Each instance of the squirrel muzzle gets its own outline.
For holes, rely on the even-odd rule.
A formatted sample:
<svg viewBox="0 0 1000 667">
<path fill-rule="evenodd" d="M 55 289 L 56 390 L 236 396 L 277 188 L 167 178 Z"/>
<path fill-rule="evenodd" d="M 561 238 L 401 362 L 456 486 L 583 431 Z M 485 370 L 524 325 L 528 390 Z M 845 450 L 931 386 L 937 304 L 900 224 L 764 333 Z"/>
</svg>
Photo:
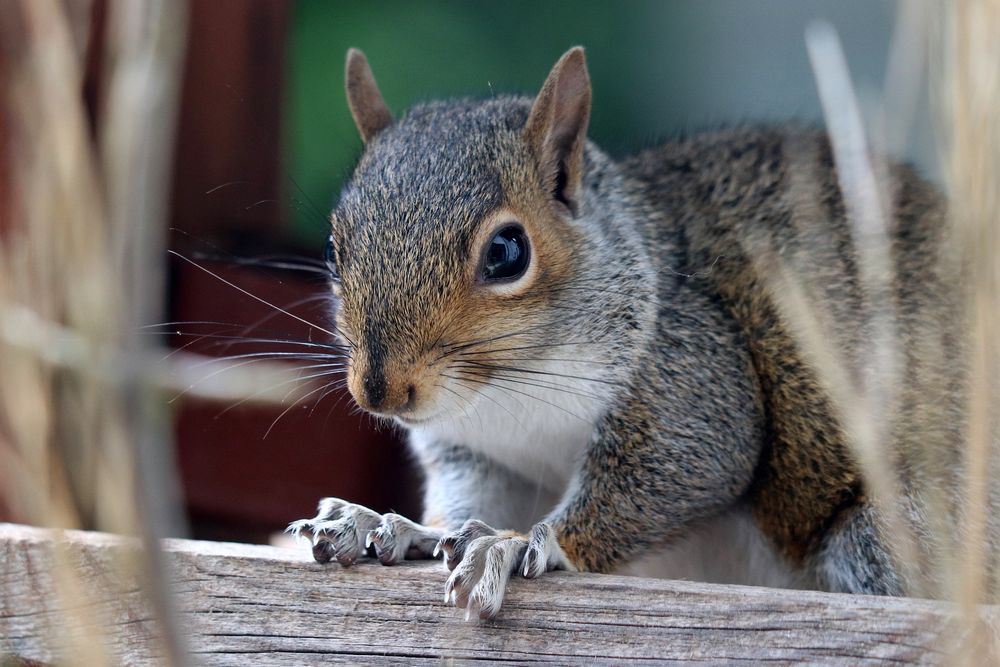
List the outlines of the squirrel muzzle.
<svg viewBox="0 0 1000 667">
<path fill-rule="evenodd" d="M 407 421 L 421 421 L 424 417 L 425 408 L 431 400 L 432 386 L 427 380 L 421 364 L 409 364 L 358 355 L 363 358 L 356 360 L 348 374 L 348 387 L 357 404 L 366 411 L 379 415 L 399 417 Z"/>
</svg>

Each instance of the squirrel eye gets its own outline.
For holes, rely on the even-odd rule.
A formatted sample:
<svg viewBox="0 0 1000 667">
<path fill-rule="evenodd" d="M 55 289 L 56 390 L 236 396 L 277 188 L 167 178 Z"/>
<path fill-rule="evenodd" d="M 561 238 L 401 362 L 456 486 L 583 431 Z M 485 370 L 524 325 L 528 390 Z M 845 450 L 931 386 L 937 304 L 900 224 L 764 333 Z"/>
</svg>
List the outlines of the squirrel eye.
<svg viewBox="0 0 1000 667">
<path fill-rule="evenodd" d="M 340 279 L 337 267 L 334 244 L 332 234 L 327 241 L 324 250 L 324 260 L 332 280 L 337 281 Z"/>
<path fill-rule="evenodd" d="M 483 280 L 488 282 L 507 281 L 515 279 L 522 275 L 528 266 L 530 250 L 526 233 L 519 225 L 511 225 L 501 229 L 494 235 L 485 248 L 481 273 Z"/>
</svg>

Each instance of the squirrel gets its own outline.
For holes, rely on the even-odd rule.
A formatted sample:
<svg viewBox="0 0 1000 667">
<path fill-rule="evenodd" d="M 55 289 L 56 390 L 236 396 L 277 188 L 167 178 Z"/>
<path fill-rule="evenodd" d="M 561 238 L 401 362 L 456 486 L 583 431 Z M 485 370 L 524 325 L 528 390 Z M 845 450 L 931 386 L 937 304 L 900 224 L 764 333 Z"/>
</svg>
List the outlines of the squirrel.
<svg viewBox="0 0 1000 667">
<path fill-rule="evenodd" d="M 486 620 L 498 614 L 510 577 L 534 578 L 548 571 L 622 572 L 866 594 L 903 595 L 927 591 L 895 561 L 884 516 L 868 488 L 834 400 L 791 325 L 771 279 L 780 265 L 796 268 L 804 291 L 821 305 L 837 350 L 856 361 L 870 343 L 865 294 L 829 141 L 821 130 L 785 126 L 724 129 L 684 138 L 614 160 L 586 138 L 592 94 L 583 48 L 574 47 L 556 63 L 535 98 L 510 96 L 425 102 L 394 119 L 360 50 L 347 51 L 347 101 L 365 148 L 333 211 L 327 252 L 338 336 L 349 353 L 347 386 L 360 408 L 403 426 L 425 479 L 421 523 L 333 498 L 321 499 L 316 517 L 291 523 L 288 530 L 311 538 L 315 560 L 349 565 L 368 552 L 385 564 L 442 555 L 449 570 L 444 599 Z M 908 167 L 892 164 L 890 169 L 892 297 L 899 310 L 898 337 L 920 349 L 909 356 L 887 445 L 904 481 L 902 512 L 920 536 L 921 555 L 936 553 L 927 529 L 930 501 L 912 490 L 932 470 L 956 470 L 961 390 L 930 400 L 938 384 L 959 387 L 958 317 L 940 257 L 946 234 L 944 198 Z"/>
</svg>

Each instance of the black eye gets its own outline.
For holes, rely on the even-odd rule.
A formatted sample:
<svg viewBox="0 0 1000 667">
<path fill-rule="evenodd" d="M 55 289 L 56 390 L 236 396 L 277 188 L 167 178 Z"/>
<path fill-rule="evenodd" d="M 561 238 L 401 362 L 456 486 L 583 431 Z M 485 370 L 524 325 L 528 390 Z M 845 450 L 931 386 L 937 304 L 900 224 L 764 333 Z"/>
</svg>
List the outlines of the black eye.
<svg viewBox="0 0 1000 667">
<path fill-rule="evenodd" d="M 512 280 L 521 276 L 528 266 L 530 251 L 527 237 L 523 229 L 515 224 L 503 228 L 496 233 L 487 245 L 482 262 L 482 277 L 484 281 L 491 282 Z"/>
<path fill-rule="evenodd" d="M 332 234 L 327 241 L 324 250 L 324 260 L 330 273 L 331 280 L 338 281 L 340 280 L 336 262 L 336 258 Z"/>
</svg>

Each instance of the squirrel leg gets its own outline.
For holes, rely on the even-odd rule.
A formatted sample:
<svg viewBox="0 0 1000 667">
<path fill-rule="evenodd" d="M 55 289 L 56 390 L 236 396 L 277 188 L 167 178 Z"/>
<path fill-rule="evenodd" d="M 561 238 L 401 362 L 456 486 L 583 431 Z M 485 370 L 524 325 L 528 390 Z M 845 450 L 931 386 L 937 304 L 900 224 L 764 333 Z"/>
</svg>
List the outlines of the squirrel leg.
<svg viewBox="0 0 1000 667">
<path fill-rule="evenodd" d="M 446 584 L 445 602 L 453 602 L 456 606 L 466 609 L 466 619 L 470 618 L 474 612 L 482 619 L 492 618 L 498 613 L 511 575 L 521 561 L 527 547 L 527 540 L 521 534 L 507 532 L 499 534 L 479 536 L 468 543 L 464 556 L 456 565 L 450 565 L 456 561 L 449 560 L 449 565 L 454 568 Z"/>
<path fill-rule="evenodd" d="M 761 438 L 754 411 L 741 402 L 724 395 L 717 398 L 718 405 L 681 386 L 660 386 L 656 381 L 636 387 L 620 408 L 606 416 L 600 423 L 565 497 L 543 522 L 551 529 L 551 540 L 560 548 L 561 556 L 578 571 L 610 573 L 650 549 L 680 535 L 691 523 L 714 516 L 739 502 L 751 482 L 759 455 Z M 560 562 L 552 546 L 547 551 L 546 569 Z M 727 411 L 718 407 L 730 401 L 735 407 Z M 665 407 L 661 395 L 670 395 L 672 399 Z M 534 574 L 543 571 L 540 564 L 531 566 Z"/>
<path fill-rule="evenodd" d="M 315 517 L 292 522 L 286 531 L 311 539 L 315 559 L 322 564 L 334 559 L 345 567 L 351 565 L 371 549 L 383 565 L 391 565 L 406 559 L 427 559 L 437 556 L 435 548 L 448 528 L 457 529 L 472 517 L 481 517 L 506 528 L 526 527 L 540 515 L 539 507 L 551 506 L 551 494 L 535 487 L 516 474 L 463 447 L 423 442 L 417 451 L 426 473 L 424 521 L 420 524 L 394 513 L 380 514 L 363 506 L 335 498 L 325 498 L 321 500 Z"/>
<path fill-rule="evenodd" d="M 468 520 L 460 530 L 448 534 L 439 542 L 437 550 L 443 552 L 446 565 L 453 571 L 446 584 L 445 601 L 467 610 L 466 619 L 475 613 L 482 619 L 492 618 L 499 612 L 510 577 L 519 571 L 525 578 L 533 578 L 547 571 L 558 569 L 575 569 L 561 550 L 551 527 L 544 523 L 536 524 L 527 535 L 511 531 L 497 531 L 479 520 Z"/>
<path fill-rule="evenodd" d="M 316 517 L 291 522 L 286 531 L 294 535 L 310 538 L 313 546 L 313 555 L 317 562 L 325 563 L 335 558 L 342 566 L 350 566 L 371 547 L 382 564 L 390 565 L 406 558 L 430 558 L 437 543 L 443 533 L 443 529 L 417 524 L 397 514 L 391 513 L 382 515 L 363 506 L 333 498 L 325 498 L 320 501 Z"/>
<path fill-rule="evenodd" d="M 427 478 L 425 497 L 425 523 L 435 519 L 451 527 L 438 544 L 434 554 L 441 554 L 451 574 L 446 585 L 445 600 L 465 609 L 467 617 L 491 618 L 499 611 L 507 585 L 512 574 L 522 569 L 529 546 L 534 544 L 532 536 L 492 527 L 525 529 L 540 518 L 545 510 L 555 503 L 555 494 L 529 481 L 507 468 L 467 448 L 435 443 L 421 443 L 417 450 Z"/>
<path fill-rule="evenodd" d="M 405 559 L 423 559 L 432 558 L 435 546 L 443 534 L 443 530 L 437 527 L 418 524 L 400 515 L 393 513 L 383 515 L 380 525 L 366 534 L 366 547 L 374 548 L 376 556 L 383 565 L 391 565 Z"/>
<path fill-rule="evenodd" d="M 611 414 L 601 422 L 565 497 L 551 514 L 525 534 L 499 533 L 481 522 L 471 522 L 443 538 L 440 547 L 446 552 L 448 565 L 453 568 L 446 590 L 449 601 L 489 619 L 499 611 L 508 581 L 516 571 L 529 579 L 556 569 L 608 572 L 628 562 L 645 548 L 660 543 L 680 533 L 688 523 L 712 515 L 737 502 L 751 481 L 757 455 L 754 429 L 746 429 L 747 439 L 721 446 L 718 434 L 696 421 L 686 429 L 685 416 L 698 415 L 693 410 L 670 415 L 670 422 L 658 422 L 647 408 L 654 402 L 637 394 L 622 411 Z"/>
</svg>

